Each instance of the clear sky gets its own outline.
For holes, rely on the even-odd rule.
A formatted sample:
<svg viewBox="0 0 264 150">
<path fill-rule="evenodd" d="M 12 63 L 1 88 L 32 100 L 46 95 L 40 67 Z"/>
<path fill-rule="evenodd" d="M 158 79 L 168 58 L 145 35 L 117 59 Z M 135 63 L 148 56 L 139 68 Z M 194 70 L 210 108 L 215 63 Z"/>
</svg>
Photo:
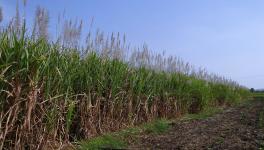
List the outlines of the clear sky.
<svg viewBox="0 0 264 150">
<path fill-rule="evenodd" d="M 260 88 L 264 88 L 264 1 L 262 0 L 28 0 L 28 4 L 26 8 L 27 19 L 32 21 L 36 6 L 39 5 L 48 9 L 50 13 L 51 24 L 50 27 L 53 32 L 55 27 L 51 25 L 56 23 L 58 14 L 65 10 L 68 17 L 82 19 L 86 21 L 85 32 L 89 27 L 88 23 L 94 18 L 94 26 L 108 33 L 115 32 L 125 33 L 129 42 L 133 45 L 142 45 L 145 41 L 152 50 L 159 51 L 165 50 L 167 54 L 178 56 L 195 65 L 205 67 L 208 71 L 220 74 L 233 79 L 248 87 Z M 4 10 L 5 22 L 12 17 L 15 13 L 16 0 L 0 0 L 0 5 Z"/>
</svg>

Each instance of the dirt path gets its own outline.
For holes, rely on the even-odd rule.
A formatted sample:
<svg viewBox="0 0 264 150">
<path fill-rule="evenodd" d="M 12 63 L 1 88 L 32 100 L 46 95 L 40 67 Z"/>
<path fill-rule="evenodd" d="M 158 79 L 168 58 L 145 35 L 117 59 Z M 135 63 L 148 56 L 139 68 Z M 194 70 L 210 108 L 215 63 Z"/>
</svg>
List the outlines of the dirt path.
<svg viewBox="0 0 264 150">
<path fill-rule="evenodd" d="M 161 135 L 141 135 L 139 138 L 139 143 L 136 144 L 130 147 L 132 149 L 222 149 L 233 149 L 237 150 L 244 149 L 259 149 L 264 147 L 264 101 L 254 100 L 248 104 L 238 107 L 234 108 L 230 108 L 226 110 L 221 113 L 209 118 L 203 120 L 181 121 L 172 124 L 171 129 L 167 132 Z"/>
</svg>

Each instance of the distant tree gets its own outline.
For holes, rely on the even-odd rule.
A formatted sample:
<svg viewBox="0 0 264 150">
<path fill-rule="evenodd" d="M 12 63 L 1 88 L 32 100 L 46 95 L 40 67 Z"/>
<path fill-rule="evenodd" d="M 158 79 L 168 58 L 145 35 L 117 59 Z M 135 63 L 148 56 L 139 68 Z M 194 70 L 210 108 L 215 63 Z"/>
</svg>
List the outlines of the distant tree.
<svg viewBox="0 0 264 150">
<path fill-rule="evenodd" d="M 264 93 L 264 89 L 257 89 L 253 92 L 260 93 Z"/>
<path fill-rule="evenodd" d="M 256 89 L 252 88 L 251 87 L 250 92 L 254 93 L 256 91 L 254 90 Z"/>
</svg>

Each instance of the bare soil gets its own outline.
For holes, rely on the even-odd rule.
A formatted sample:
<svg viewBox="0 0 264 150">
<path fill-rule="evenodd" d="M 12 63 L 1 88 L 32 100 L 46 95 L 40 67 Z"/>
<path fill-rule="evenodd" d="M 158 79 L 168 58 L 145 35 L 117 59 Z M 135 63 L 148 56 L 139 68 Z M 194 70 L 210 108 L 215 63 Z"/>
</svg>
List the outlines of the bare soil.
<svg viewBox="0 0 264 150">
<path fill-rule="evenodd" d="M 253 100 L 246 104 L 239 106 L 231 108 L 225 109 L 224 111 L 206 119 L 198 120 L 188 120 L 176 121 L 172 123 L 169 131 L 165 133 L 158 135 L 140 135 L 138 141 L 130 145 L 129 149 L 177 149 L 182 150 L 189 149 L 221 149 L 219 150 L 228 149 L 234 150 L 251 149 L 260 149 L 264 148 L 264 120 L 263 116 L 264 108 L 264 101 L 258 100 Z"/>
</svg>

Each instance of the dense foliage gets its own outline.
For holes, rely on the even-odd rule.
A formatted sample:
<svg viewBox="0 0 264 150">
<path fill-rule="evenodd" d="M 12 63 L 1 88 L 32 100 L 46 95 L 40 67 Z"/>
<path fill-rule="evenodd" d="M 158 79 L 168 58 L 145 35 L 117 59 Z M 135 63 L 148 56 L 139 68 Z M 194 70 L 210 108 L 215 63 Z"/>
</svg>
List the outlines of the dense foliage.
<svg viewBox="0 0 264 150">
<path fill-rule="evenodd" d="M 40 149 L 46 146 L 51 147 L 55 143 L 65 142 L 83 138 L 89 138 L 102 133 L 119 129 L 123 127 L 140 123 L 150 121 L 156 118 L 171 118 L 176 117 L 184 113 L 196 113 L 209 106 L 214 106 L 226 104 L 231 104 L 239 102 L 248 96 L 248 89 L 240 86 L 231 81 L 216 77 L 215 75 L 201 75 L 199 72 L 187 73 L 178 69 L 173 70 L 163 69 L 152 63 L 139 64 L 142 60 L 136 59 L 127 61 L 124 57 L 112 57 L 117 51 L 127 53 L 122 46 L 103 46 L 99 43 L 88 46 L 85 50 L 74 48 L 66 48 L 58 44 L 53 44 L 42 38 L 34 39 L 27 35 L 24 28 L 20 34 L 6 30 L 1 33 L 0 40 L 0 148 L 13 148 L 18 149 L 23 148 Z M 102 51 L 110 48 L 111 47 L 112 54 L 102 55 Z M 136 51 L 133 55 L 138 54 L 138 56 L 146 52 L 145 48 L 141 51 Z M 176 68 L 182 68 L 186 64 L 178 63 Z M 110 43 L 116 45 L 119 41 Z M 163 60 L 158 57 L 158 60 Z"/>
</svg>

